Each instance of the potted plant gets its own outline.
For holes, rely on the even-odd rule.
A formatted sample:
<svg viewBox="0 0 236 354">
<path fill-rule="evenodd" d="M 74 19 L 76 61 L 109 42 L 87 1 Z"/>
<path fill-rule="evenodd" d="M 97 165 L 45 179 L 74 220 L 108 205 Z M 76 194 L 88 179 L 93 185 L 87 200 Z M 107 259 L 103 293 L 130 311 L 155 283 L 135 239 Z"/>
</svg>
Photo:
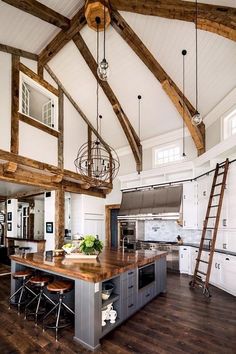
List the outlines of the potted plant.
<svg viewBox="0 0 236 354">
<path fill-rule="evenodd" d="M 96 237 L 92 235 L 85 235 L 80 243 L 79 248 L 80 252 L 86 255 L 99 255 L 101 252 L 103 248 L 103 243 Z"/>
</svg>

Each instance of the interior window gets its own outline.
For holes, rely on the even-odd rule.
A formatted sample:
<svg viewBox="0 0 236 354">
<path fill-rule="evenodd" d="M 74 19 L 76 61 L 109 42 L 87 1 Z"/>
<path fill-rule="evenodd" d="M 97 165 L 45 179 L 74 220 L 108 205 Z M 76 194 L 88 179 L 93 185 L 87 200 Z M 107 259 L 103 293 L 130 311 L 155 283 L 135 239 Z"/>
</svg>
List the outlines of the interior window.
<svg viewBox="0 0 236 354">
<path fill-rule="evenodd" d="M 167 147 L 161 148 L 156 148 L 154 151 L 154 165 L 156 166 L 162 164 L 164 164 L 180 160 L 181 158 L 180 147 L 178 146 L 171 146 Z"/>
<path fill-rule="evenodd" d="M 224 116 L 223 121 L 223 138 L 226 139 L 236 133 L 236 108 L 233 108 L 228 114 Z"/>
</svg>

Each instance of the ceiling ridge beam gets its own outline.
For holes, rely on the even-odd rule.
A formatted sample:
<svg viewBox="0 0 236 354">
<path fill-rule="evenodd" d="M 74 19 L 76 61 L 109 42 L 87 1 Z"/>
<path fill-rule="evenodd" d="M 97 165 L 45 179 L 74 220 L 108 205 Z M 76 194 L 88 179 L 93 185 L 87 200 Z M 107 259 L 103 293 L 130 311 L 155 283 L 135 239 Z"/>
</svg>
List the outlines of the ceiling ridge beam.
<svg viewBox="0 0 236 354">
<path fill-rule="evenodd" d="M 107 150 L 109 152 L 111 151 L 109 146 L 100 135 L 90 121 L 82 110 L 72 97 L 68 92 L 59 79 L 48 65 L 46 65 L 45 68 L 46 70 L 59 87 L 70 102 L 87 125 L 90 127 L 93 132 L 104 146 Z"/>
<path fill-rule="evenodd" d="M 41 66 L 45 66 L 66 44 L 71 40 L 72 40 L 73 36 L 83 28 L 86 23 L 86 20 L 84 12 L 84 7 L 82 7 L 74 16 L 71 20 L 70 23 L 70 27 L 65 31 L 66 30 L 61 30 L 39 54 L 39 62 Z"/>
<path fill-rule="evenodd" d="M 131 125 L 128 118 L 124 112 L 118 100 L 113 91 L 109 85 L 108 82 L 99 80 L 97 73 L 97 64 L 94 58 L 85 42 L 79 32 L 73 38 L 74 42 L 91 71 L 106 95 L 112 106 L 114 111 L 117 116 L 120 123 L 128 141 L 132 151 L 135 159 L 138 173 L 142 168 L 142 150 L 140 140 L 135 132 L 134 135 L 134 129 L 131 129 L 130 125 Z"/>
<path fill-rule="evenodd" d="M 22 57 L 33 60 L 37 61 L 38 59 L 38 55 L 21 49 L 17 48 L 4 44 L 0 44 L 0 51 L 10 54 L 11 54 Z"/>
<path fill-rule="evenodd" d="M 110 4 L 113 9 L 146 15 L 156 16 L 171 19 L 186 21 L 195 23 L 196 13 L 196 8 L 194 2 L 179 0 L 128 0 L 130 1 L 122 0 L 110 0 Z M 236 41 L 236 9 L 231 7 L 208 4 L 198 3 L 198 28 L 202 30 L 209 31 L 234 41 Z"/>
<path fill-rule="evenodd" d="M 64 30 L 68 29 L 70 26 L 70 19 L 57 12 L 36 0 L 23 0 L 19 1 L 11 0 L 4 0 L 2 1 L 6 3 L 32 15 L 42 20 L 51 24 Z"/>
<path fill-rule="evenodd" d="M 180 114 L 182 118 L 183 102 L 183 94 L 178 87 L 165 71 L 145 45 L 120 14 L 116 11 L 112 11 L 111 18 L 111 23 L 113 27 L 117 32 L 126 42 L 152 73 L 156 78 L 162 85 L 162 87 L 170 98 Z M 198 151 L 201 150 L 202 152 L 205 148 L 204 139 L 202 135 L 202 131 L 197 127 L 193 127 L 191 121 L 192 116 L 197 112 L 188 99 L 185 96 L 185 103 L 187 110 L 185 117 L 185 122 L 189 130 Z"/>
</svg>

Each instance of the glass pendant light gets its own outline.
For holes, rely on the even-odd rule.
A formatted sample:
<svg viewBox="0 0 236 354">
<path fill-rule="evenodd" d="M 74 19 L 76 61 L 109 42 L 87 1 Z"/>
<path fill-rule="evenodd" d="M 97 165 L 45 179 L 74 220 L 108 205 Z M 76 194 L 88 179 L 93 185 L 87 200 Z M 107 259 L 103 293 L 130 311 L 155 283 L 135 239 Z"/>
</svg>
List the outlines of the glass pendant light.
<svg viewBox="0 0 236 354">
<path fill-rule="evenodd" d="M 105 38 L 106 32 L 106 13 L 105 8 L 106 10 L 105 3 L 104 4 L 104 24 L 104 45 L 103 47 L 104 51 L 104 55 L 102 60 L 99 64 L 97 70 L 98 77 L 103 81 L 107 81 L 110 73 L 109 66 L 109 65 L 106 59 L 105 54 L 105 42 L 106 36 Z"/>
<path fill-rule="evenodd" d="M 197 0 L 196 1 L 196 12 L 195 25 L 195 29 L 196 47 L 196 111 L 194 115 L 191 120 L 193 125 L 196 126 L 197 126 L 202 123 L 202 117 L 198 111 L 198 42 L 197 25 L 198 11 Z"/>
</svg>

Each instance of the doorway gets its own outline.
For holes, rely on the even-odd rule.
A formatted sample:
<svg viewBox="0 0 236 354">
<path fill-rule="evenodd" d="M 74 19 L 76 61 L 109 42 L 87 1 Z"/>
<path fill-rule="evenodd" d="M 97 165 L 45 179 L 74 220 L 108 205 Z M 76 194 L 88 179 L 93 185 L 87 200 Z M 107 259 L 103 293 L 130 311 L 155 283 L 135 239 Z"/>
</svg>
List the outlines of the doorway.
<svg viewBox="0 0 236 354">
<path fill-rule="evenodd" d="M 106 246 L 110 247 L 114 247 L 114 248 L 118 247 L 118 228 L 117 217 L 119 212 L 120 206 L 120 204 L 114 204 L 110 205 L 106 205 L 105 207 L 106 217 Z"/>
</svg>

